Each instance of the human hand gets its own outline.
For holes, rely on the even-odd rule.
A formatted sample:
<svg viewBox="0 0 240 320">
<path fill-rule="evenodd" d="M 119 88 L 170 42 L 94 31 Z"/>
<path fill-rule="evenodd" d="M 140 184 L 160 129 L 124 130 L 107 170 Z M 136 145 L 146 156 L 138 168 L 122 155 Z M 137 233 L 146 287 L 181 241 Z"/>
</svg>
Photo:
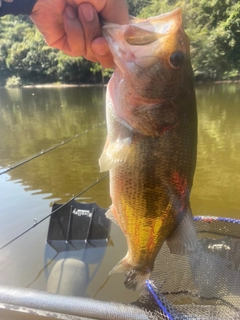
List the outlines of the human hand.
<svg viewBox="0 0 240 320">
<path fill-rule="evenodd" d="M 112 67 L 114 64 L 106 41 L 101 35 L 101 28 L 99 20 L 100 15 L 105 21 L 123 24 L 128 23 L 128 12 L 125 0 L 42 0 L 38 0 L 35 5 L 31 14 L 31 18 L 43 35 L 47 43 L 52 47 L 60 49 L 65 53 L 72 56 L 83 56 L 90 61 L 99 62 L 105 67 Z"/>
</svg>

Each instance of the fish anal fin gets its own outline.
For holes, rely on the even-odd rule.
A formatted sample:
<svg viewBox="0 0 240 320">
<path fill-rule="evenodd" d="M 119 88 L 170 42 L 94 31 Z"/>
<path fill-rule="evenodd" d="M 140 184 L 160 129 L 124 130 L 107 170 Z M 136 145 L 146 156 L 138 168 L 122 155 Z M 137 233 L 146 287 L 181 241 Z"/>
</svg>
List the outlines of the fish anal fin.
<svg viewBox="0 0 240 320">
<path fill-rule="evenodd" d="M 130 267 L 128 263 L 126 258 L 123 258 L 123 259 L 119 261 L 115 267 L 110 271 L 109 275 L 111 275 L 117 273 L 121 273 L 125 274 L 129 271 L 129 267 Z"/>
<path fill-rule="evenodd" d="M 122 139 L 118 139 L 115 141 L 110 143 L 108 139 L 107 140 L 103 151 L 101 156 L 99 160 L 100 170 L 101 172 L 110 170 L 111 169 L 115 168 L 118 164 L 123 163 L 125 162 L 128 156 L 130 151 L 131 141 L 131 137 L 129 137 Z"/>
<path fill-rule="evenodd" d="M 149 279 L 151 272 L 150 270 L 142 270 L 140 271 L 135 268 L 128 261 L 128 255 L 123 259 L 113 268 L 109 274 L 110 275 L 114 274 L 115 273 L 124 273 L 126 277 L 124 284 L 127 289 L 138 290 L 142 288 L 145 284 L 146 280 Z"/>
<path fill-rule="evenodd" d="M 192 215 L 190 211 L 188 211 L 183 219 L 174 232 L 168 237 L 166 241 L 171 253 L 173 254 L 182 255 L 195 251 L 197 244 L 197 240 L 196 231 Z"/>
</svg>

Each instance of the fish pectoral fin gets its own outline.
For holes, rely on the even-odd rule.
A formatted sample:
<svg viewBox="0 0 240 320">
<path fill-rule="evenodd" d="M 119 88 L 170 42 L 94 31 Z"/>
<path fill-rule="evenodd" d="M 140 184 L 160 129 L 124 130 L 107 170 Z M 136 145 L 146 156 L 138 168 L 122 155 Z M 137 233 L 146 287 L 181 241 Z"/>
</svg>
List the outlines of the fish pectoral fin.
<svg viewBox="0 0 240 320">
<path fill-rule="evenodd" d="M 122 139 L 118 139 L 114 142 L 110 143 L 106 143 L 102 154 L 99 160 L 100 170 L 101 172 L 110 170 L 111 169 L 115 168 L 118 164 L 123 163 L 125 162 L 129 154 L 131 145 L 131 137 L 129 137 Z"/>
<path fill-rule="evenodd" d="M 118 225 L 118 223 L 114 216 L 112 209 L 112 207 L 109 209 L 108 210 L 105 214 L 106 218 L 107 218 L 113 222 Z"/>
<path fill-rule="evenodd" d="M 191 211 L 188 211 L 182 221 L 173 233 L 167 239 L 167 244 L 172 254 L 185 255 L 183 254 L 189 253 L 195 251 L 197 244 L 197 240 L 196 231 Z"/>
</svg>

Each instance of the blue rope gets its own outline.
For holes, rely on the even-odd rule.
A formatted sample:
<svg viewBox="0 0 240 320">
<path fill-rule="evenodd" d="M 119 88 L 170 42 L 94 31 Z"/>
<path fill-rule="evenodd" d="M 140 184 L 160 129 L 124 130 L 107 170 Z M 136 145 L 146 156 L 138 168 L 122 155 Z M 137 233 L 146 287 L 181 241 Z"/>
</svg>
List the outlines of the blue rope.
<svg viewBox="0 0 240 320">
<path fill-rule="evenodd" d="M 172 316 L 167 310 L 157 295 L 153 288 L 153 286 L 152 286 L 150 281 L 148 280 L 146 280 L 146 285 L 148 290 L 152 295 L 154 299 L 158 305 L 160 309 L 161 309 L 165 316 L 167 316 L 169 320 L 174 320 L 174 318 Z"/>
<path fill-rule="evenodd" d="M 225 222 L 237 224 L 240 224 L 240 220 L 235 219 L 231 218 L 220 217 L 208 216 L 195 216 L 194 219 L 194 221 L 211 222 L 218 222 L 216 221 Z"/>
</svg>

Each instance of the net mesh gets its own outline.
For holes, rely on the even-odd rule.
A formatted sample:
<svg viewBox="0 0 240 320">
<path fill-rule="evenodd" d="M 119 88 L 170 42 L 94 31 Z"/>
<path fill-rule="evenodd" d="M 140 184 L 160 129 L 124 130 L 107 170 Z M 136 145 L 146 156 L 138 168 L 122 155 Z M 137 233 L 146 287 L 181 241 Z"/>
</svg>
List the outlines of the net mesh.
<svg viewBox="0 0 240 320">
<path fill-rule="evenodd" d="M 155 262 L 155 266 L 150 281 L 148 281 L 144 290 L 135 304 L 146 312 L 150 319 L 213 319 L 240 319 L 240 221 L 226 218 L 204 217 L 195 217 L 195 224 L 197 232 L 198 241 L 197 250 L 193 253 L 181 256 L 170 254 L 169 250 L 166 244 L 164 244 Z"/>
<path fill-rule="evenodd" d="M 113 302 L 106 302 L 85 298 L 62 296 L 29 289 L 4 287 L 0 286 L 0 319 L 13 319 L 10 313 L 10 318 L 5 317 L 4 310 L 15 311 L 14 320 L 23 319 L 20 313 L 25 312 L 33 315 L 35 310 L 42 311 L 41 316 L 51 320 L 53 314 L 55 318 L 68 319 L 90 319 L 139 319 L 144 320 L 148 319 L 183 320 L 191 319 L 202 320 L 240 320 L 240 220 L 206 217 L 196 217 L 195 222 L 198 239 L 197 250 L 193 253 L 181 256 L 171 254 L 166 244 L 162 247 L 156 260 L 154 269 L 150 279 L 147 283 L 143 292 L 134 304 L 137 308 Z"/>
</svg>

